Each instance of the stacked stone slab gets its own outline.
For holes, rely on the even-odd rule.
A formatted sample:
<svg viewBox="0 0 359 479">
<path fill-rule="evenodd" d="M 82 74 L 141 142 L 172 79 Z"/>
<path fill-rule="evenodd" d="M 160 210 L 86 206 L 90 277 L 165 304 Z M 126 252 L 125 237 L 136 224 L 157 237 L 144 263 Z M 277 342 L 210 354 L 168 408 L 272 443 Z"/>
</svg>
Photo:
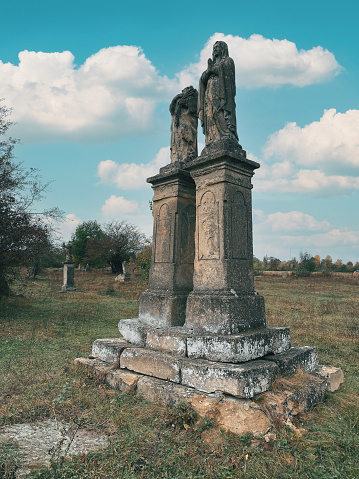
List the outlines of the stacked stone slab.
<svg viewBox="0 0 359 479">
<path fill-rule="evenodd" d="M 140 297 L 139 318 L 119 321 L 119 330 L 128 344 L 118 358 L 120 368 L 168 381 L 208 393 L 219 391 L 241 398 L 250 398 L 269 389 L 271 384 L 279 374 L 293 374 L 299 367 L 311 373 L 319 366 L 315 348 L 291 346 L 290 329 L 266 327 L 264 299 L 254 289 L 252 238 L 251 178 L 258 164 L 246 158 L 246 153 L 237 143 L 226 141 L 206 148 L 200 157 L 185 163 L 175 163 L 162 168 L 159 174 L 148 179 L 154 189 L 153 206 L 154 223 L 153 236 L 153 252 L 148 289 Z"/>
</svg>

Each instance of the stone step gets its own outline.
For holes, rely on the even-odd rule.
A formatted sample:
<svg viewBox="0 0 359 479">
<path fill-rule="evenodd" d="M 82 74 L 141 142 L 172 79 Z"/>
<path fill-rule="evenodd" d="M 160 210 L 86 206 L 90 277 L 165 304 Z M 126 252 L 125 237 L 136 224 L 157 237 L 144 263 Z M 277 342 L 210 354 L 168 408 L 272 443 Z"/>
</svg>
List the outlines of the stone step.
<svg viewBox="0 0 359 479">
<path fill-rule="evenodd" d="M 125 349 L 120 358 L 120 367 L 146 375 L 155 377 L 171 381 L 177 383 L 181 383 L 181 360 L 173 356 L 141 348 Z"/>
<path fill-rule="evenodd" d="M 119 330 L 125 339 L 133 344 L 151 349 L 184 357 L 199 358 L 214 361 L 233 363 L 240 363 L 262 357 L 270 353 L 281 353 L 291 347 L 291 337 L 289 328 L 269 327 L 236 334 L 225 335 L 198 334 L 182 327 L 164 328 L 155 328 L 147 325 L 136 319 L 119 321 Z"/>
<path fill-rule="evenodd" d="M 222 363 L 203 360 L 185 360 L 182 366 L 181 372 L 182 376 L 182 384 L 210 393 L 218 391 L 241 398 L 250 398 L 269 389 L 276 377 L 278 372 L 278 369 L 274 362 L 259 360 L 255 360 L 240 364 Z"/>
<path fill-rule="evenodd" d="M 143 347 L 146 345 L 147 333 L 150 327 L 144 323 L 137 318 L 132 319 L 126 319 L 120 320 L 118 324 L 118 328 L 124 339 L 134 345 Z"/>
<path fill-rule="evenodd" d="M 92 356 L 111 364 L 119 360 L 120 356 L 124 349 L 131 347 L 135 347 L 129 343 L 121 338 L 105 338 L 95 340 L 92 347 Z"/>
<path fill-rule="evenodd" d="M 248 398 L 267 390 L 276 377 L 279 369 L 274 361 L 255 360 L 240 364 L 222 363 L 203 360 L 180 358 L 156 351 L 140 348 L 128 348 L 123 351 L 120 358 L 120 367 L 142 374 L 167 380 L 197 389 L 209 393 L 219 391 L 243 398 Z"/>
<path fill-rule="evenodd" d="M 202 358 L 207 360 L 234 363 L 240 363 L 263 357 L 269 353 L 281 353 L 290 348 L 291 344 L 290 328 L 283 328 L 267 327 L 267 328 L 244 333 L 225 336 L 204 336 L 194 335 L 187 338 L 187 349 L 188 357 L 193 358 Z"/>
<path fill-rule="evenodd" d="M 294 346 L 283 352 L 276 354 L 268 354 L 262 359 L 275 362 L 278 366 L 280 375 L 287 376 L 294 374 L 299 368 L 310 373 L 316 371 L 318 368 L 318 362 L 317 351 L 315 347 L 303 346 Z"/>
</svg>

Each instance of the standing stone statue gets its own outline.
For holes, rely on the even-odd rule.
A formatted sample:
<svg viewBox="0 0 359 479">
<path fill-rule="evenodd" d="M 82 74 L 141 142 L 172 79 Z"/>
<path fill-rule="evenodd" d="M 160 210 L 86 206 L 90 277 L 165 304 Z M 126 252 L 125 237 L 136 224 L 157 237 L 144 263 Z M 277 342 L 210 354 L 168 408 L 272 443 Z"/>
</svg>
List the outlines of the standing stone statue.
<svg viewBox="0 0 359 479">
<path fill-rule="evenodd" d="M 178 161 L 187 161 L 198 156 L 197 145 L 197 125 L 198 121 L 197 112 L 198 92 L 192 85 L 182 90 L 182 93 L 175 96 L 170 105 L 169 109 L 172 117 L 171 130 L 171 162 L 174 163 Z"/>
<path fill-rule="evenodd" d="M 63 285 L 61 291 L 62 292 L 72 291 L 76 291 L 76 288 L 74 280 L 74 264 L 72 258 L 72 244 L 70 241 L 67 245 L 63 244 L 63 245 L 66 250 L 66 258 L 64 263 L 63 272 Z"/>
<path fill-rule="evenodd" d="M 71 242 L 67 242 L 69 243 L 67 244 L 64 243 L 63 245 L 66 250 L 66 255 L 65 264 L 71 264 L 73 263 L 72 256 L 72 244 Z"/>
<path fill-rule="evenodd" d="M 238 142 L 236 122 L 236 112 L 235 97 L 236 93 L 235 78 L 235 68 L 233 60 L 229 56 L 227 43 L 218 40 L 213 47 L 212 59 L 208 59 L 208 64 L 207 69 L 201 76 L 199 83 L 198 114 L 205 137 L 205 141 L 206 145 L 221 139 L 231 139 Z"/>
</svg>

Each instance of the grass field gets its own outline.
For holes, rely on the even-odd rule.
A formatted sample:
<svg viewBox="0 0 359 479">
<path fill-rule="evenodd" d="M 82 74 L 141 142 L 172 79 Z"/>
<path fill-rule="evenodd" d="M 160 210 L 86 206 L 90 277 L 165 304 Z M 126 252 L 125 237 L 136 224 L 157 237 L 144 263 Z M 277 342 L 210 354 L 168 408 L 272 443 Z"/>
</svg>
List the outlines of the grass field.
<svg viewBox="0 0 359 479">
<path fill-rule="evenodd" d="M 33 472 L 31 477 L 44 478 L 258 478 L 311 478 L 316 479 L 359 478 L 359 379 L 358 375 L 359 341 L 359 282 L 339 278 L 323 277 L 306 278 L 256 277 L 256 290 L 266 298 L 267 324 L 291 327 L 293 344 L 317 346 L 320 363 L 342 367 L 346 381 L 337 392 L 328 394 L 327 401 L 296 421 L 306 431 L 301 437 L 286 428 L 275 430 L 276 436 L 272 441 L 245 436 L 238 436 L 218 430 L 208 421 L 195 422 L 190 411 L 185 409 L 170 410 L 112 390 L 73 367 L 73 358 L 90 355 L 92 343 L 97 338 L 118 336 L 117 324 L 119 319 L 137 317 L 139 295 L 146 285 L 141 283 L 116 284 L 112 275 L 107 272 L 76 272 L 77 292 L 63 294 L 59 293 L 62 283 L 61 272 L 49 272 L 32 281 L 19 283 L 16 287 L 24 296 L 8 298 L 0 302 L 0 425 L 7 425 L 53 417 L 106 433 L 111 441 L 110 447 L 87 455 L 53 463 L 51 469 Z M 12 477 L 17 454 L 8 443 L 0 443 L 0 478 Z"/>
</svg>

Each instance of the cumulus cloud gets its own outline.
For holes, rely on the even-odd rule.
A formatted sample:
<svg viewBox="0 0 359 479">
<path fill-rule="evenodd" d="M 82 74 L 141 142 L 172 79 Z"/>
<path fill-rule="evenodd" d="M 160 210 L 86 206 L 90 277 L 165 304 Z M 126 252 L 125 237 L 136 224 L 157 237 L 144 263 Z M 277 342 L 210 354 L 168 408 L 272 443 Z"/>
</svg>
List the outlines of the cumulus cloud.
<svg viewBox="0 0 359 479">
<path fill-rule="evenodd" d="M 129 214 L 138 211 L 139 207 L 137 200 L 127 200 L 125 197 L 112 195 L 105 201 L 105 203 L 102 207 L 102 213 L 106 216 L 116 216 L 124 214 Z"/>
<path fill-rule="evenodd" d="M 275 256 L 283 260 L 289 259 L 292 256 L 299 256 L 299 251 L 308 251 L 311 255 L 319 254 L 322 258 L 329 254 L 333 255 L 335 249 L 335 255 L 346 261 L 351 260 L 356 262 L 359 249 L 359 231 L 336 228 L 326 220 L 320 222 L 312 216 L 302 212 L 297 211 L 293 211 L 285 213 L 281 212 L 266 214 L 261 210 L 253 210 L 254 237 L 254 254 L 260 258 L 266 255 Z"/>
<path fill-rule="evenodd" d="M 279 212 L 267 215 L 261 210 L 255 210 L 253 214 L 257 232 L 282 232 L 289 231 L 294 232 L 305 231 L 309 232 L 318 231 L 327 231 L 332 227 L 328 221 L 317 221 L 313 216 L 297 211 L 285 212 L 287 213 Z"/>
<path fill-rule="evenodd" d="M 200 75 L 205 69 L 215 40 L 224 40 L 229 44 L 230 52 L 236 63 L 238 86 L 251 88 L 289 84 L 300 87 L 332 79 L 341 69 L 333 54 L 319 46 L 306 50 L 298 50 L 295 44 L 287 40 L 268 39 L 256 34 L 247 39 L 235 36 L 216 33 L 208 41 L 200 53 L 200 62 L 188 66 L 172 79 L 160 74 L 138 46 L 120 45 L 102 49 L 88 58 L 82 65 L 76 65 L 74 56 L 70 51 L 46 53 L 25 50 L 19 53 L 19 64 L 0 63 L 0 77 L 1 95 L 6 98 L 7 105 L 14 108 L 14 120 L 18 122 L 16 133 L 25 141 L 62 139 L 80 141 L 117 139 L 150 131 L 155 125 L 156 105 L 162 101 L 168 102 L 182 88 L 191 84 L 196 85 Z"/>
<path fill-rule="evenodd" d="M 309 50 L 299 50 L 293 42 L 286 40 L 268 39 L 258 34 L 251 35 L 248 39 L 237 36 L 215 33 L 208 41 L 200 54 L 200 62 L 191 64 L 177 75 L 182 87 L 195 83 L 207 66 L 207 60 L 211 57 L 213 44 L 217 41 L 224 41 L 228 44 L 230 55 L 234 60 L 236 67 L 237 86 L 251 88 L 267 86 L 277 87 L 286 84 L 301 87 L 330 80 L 341 72 L 342 68 L 338 63 L 332 53 L 320 46 L 316 46 Z"/>
<path fill-rule="evenodd" d="M 294 194 L 302 194 L 319 197 L 338 196 L 346 196 L 352 194 L 354 191 L 359 190 L 359 177 L 355 177 L 339 175 L 326 175 L 323 171 L 299 168 L 292 162 L 287 160 L 270 164 L 260 161 L 261 167 L 255 174 L 253 181 L 255 192 L 289 193 Z"/>
<path fill-rule="evenodd" d="M 57 229 L 63 241 L 69 241 L 71 237 L 71 236 L 75 231 L 78 225 L 82 223 L 82 221 L 79 217 L 72 213 L 66 215 L 65 219 L 57 224 Z"/>
<path fill-rule="evenodd" d="M 77 67 L 74 57 L 70 51 L 50 53 L 23 51 L 19 53 L 19 65 L 0 62 L 0 72 L 2 96 L 6 98 L 7 105 L 14 108 L 14 120 L 18 121 L 22 139 L 29 140 L 62 138 L 81 139 L 97 139 L 120 138 L 126 135 L 148 131 L 152 127 L 156 103 L 160 100 L 169 100 L 178 89 L 177 82 L 159 74 L 139 47 L 123 45 L 102 49 L 87 59 L 83 65 Z"/>
<path fill-rule="evenodd" d="M 289 123 L 282 129 L 270 136 L 264 148 L 264 155 L 266 159 L 272 157 L 283 158 L 303 166 L 320 168 L 324 172 L 338 171 L 359 174 L 359 110 L 349 110 L 344 113 L 337 112 L 334 108 L 325 111 L 320 120 L 310 123 L 302 128 L 295 123 Z"/>
<path fill-rule="evenodd" d="M 170 147 L 162 147 L 154 159 L 148 163 L 143 163 L 139 164 L 135 163 L 117 163 L 112 160 L 105 160 L 100 162 L 98 166 L 98 175 L 103 183 L 114 184 L 118 187 L 125 190 L 132 189 L 142 189 L 146 183 L 146 179 L 157 174 L 159 170 L 159 168 L 164 166 L 170 162 Z"/>
</svg>

